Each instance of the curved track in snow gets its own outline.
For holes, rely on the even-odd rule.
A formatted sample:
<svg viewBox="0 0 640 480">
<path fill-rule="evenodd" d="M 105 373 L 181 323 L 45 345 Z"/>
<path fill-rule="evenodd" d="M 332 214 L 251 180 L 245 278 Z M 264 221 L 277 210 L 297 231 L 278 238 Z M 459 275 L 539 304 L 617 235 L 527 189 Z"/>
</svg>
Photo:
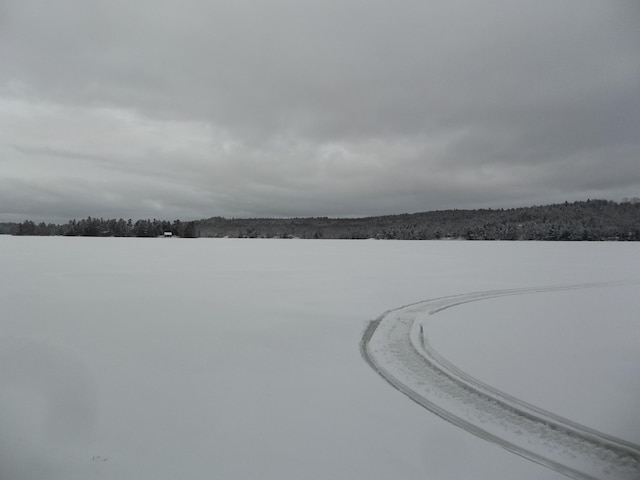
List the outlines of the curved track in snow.
<svg viewBox="0 0 640 480">
<path fill-rule="evenodd" d="M 390 310 L 371 322 L 365 331 L 360 346 L 362 355 L 369 365 L 394 387 L 428 410 L 475 435 L 497 444 L 510 451 L 576 479 L 607 480 L 640 479 L 640 446 L 604 434 L 533 406 L 490 387 L 462 371 L 438 354 L 430 345 L 424 323 L 429 316 L 451 307 L 496 297 L 620 285 L 609 283 L 486 291 L 436 298 Z"/>
</svg>

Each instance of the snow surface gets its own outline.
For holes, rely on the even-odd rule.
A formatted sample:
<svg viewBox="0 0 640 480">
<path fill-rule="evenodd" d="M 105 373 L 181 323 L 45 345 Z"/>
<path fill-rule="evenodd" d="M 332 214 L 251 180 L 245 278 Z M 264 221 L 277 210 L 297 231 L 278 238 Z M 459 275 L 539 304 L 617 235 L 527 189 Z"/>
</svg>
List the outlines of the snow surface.
<svg viewBox="0 0 640 480">
<path fill-rule="evenodd" d="M 556 479 L 562 476 L 471 435 L 426 412 L 379 378 L 363 361 L 357 348 L 366 323 L 388 309 L 425 299 L 473 291 L 595 281 L 638 280 L 639 245 L 619 243 L 305 241 L 301 240 L 20 238 L 0 236 L 0 364 L 0 479 L 170 479 L 250 478 L 273 479 L 460 479 Z M 522 378 L 563 366 L 533 348 L 534 357 L 517 361 L 527 365 L 526 374 L 499 388 L 509 391 Z M 443 337 L 471 344 L 483 333 L 489 342 L 493 323 L 471 322 L 464 337 L 443 330 Z M 616 306 L 617 315 L 633 317 L 638 308 L 634 299 L 623 296 Z M 600 345 L 614 353 L 620 346 L 609 341 Z M 481 302 L 467 306 L 469 310 L 488 307 Z M 599 288 L 589 293 L 595 298 L 606 294 Z M 637 339 L 640 331 L 631 329 L 625 334 Z"/>
<path fill-rule="evenodd" d="M 483 291 L 436 298 L 394 309 L 369 324 L 363 336 L 361 347 L 363 357 L 371 367 L 393 386 L 429 411 L 479 437 L 500 445 L 509 450 L 577 479 L 637 480 L 640 475 L 640 446 L 609 438 L 604 434 L 528 404 L 475 379 L 437 353 L 429 343 L 429 320 L 440 311 L 467 303 L 480 301 L 495 297 L 548 292 L 563 289 L 595 288 L 595 284 L 569 286 L 555 286 Z"/>
<path fill-rule="evenodd" d="M 429 339 L 432 347 L 448 360 L 466 372 L 497 389 L 564 417 L 602 432 L 640 445 L 640 314 L 640 285 L 617 285 L 598 289 L 569 290 L 539 294 L 497 298 L 460 306 L 440 312 L 429 320 Z M 473 341 L 463 341 L 469 331 L 473 331 Z M 544 361 L 531 361 L 540 356 Z"/>
</svg>

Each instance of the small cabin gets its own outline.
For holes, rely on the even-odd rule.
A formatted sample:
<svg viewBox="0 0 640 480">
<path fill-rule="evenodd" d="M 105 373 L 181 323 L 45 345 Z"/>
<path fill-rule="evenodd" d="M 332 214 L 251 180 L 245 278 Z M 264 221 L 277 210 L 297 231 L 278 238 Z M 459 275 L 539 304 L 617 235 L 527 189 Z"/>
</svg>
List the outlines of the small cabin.
<svg viewBox="0 0 640 480">
<path fill-rule="evenodd" d="M 169 238 L 173 236 L 173 233 L 169 231 L 165 231 L 163 235 L 165 238 Z"/>
</svg>

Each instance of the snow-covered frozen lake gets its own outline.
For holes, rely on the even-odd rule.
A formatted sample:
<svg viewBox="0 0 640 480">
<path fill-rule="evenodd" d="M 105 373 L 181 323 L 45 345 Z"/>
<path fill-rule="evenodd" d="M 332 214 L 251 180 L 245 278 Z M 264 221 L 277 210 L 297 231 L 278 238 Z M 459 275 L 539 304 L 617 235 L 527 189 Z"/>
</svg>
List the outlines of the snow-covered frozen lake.
<svg viewBox="0 0 640 480">
<path fill-rule="evenodd" d="M 441 312 L 430 321 L 430 342 L 438 352 L 466 372 L 496 388 L 535 405 L 602 432 L 640 445 L 640 298 L 638 285 L 605 286 L 592 288 L 499 298 L 463 305 Z M 473 332 L 473 341 L 464 341 L 468 332 Z"/>
<path fill-rule="evenodd" d="M 565 477 L 497 447 L 439 419 L 389 386 L 360 358 L 359 343 L 366 324 L 388 309 L 426 299 L 468 292 L 553 285 L 640 280 L 640 245 L 631 243 L 441 242 L 200 239 L 153 239 L 0 237 L 0 479 L 279 479 L 552 479 Z M 482 381 L 519 398 L 601 431 L 639 444 L 640 364 L 640 288 L 637 284 L 493 299 L 454 307 L 433 318 L 433 345 L 440 353 Z"/>
</svg>

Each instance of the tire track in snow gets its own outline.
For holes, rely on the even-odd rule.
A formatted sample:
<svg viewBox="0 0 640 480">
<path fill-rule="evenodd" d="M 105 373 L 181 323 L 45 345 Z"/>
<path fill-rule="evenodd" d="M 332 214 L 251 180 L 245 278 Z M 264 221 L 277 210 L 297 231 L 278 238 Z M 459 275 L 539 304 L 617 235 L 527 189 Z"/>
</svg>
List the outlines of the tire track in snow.
<svg viewBox="0 0 640 480">
<path fill-rule="evenodd" d="M 538 408 L 501 392 L 479 381 L 456 367 L 441 356 L 430 346 L 424 322 L 431 315 L 455 306 L 497 297 L 621 285 L 629 283 L 593 283 L 587 284 L 487 291 L 448 296 L 411 304 L 388 311 L 369 324 L 364 333 L 360 345 L 362 356 L 369 365 L 394 387 L 431 412 L 479 437 L 497 444 L 510 451 L 573 478 L 589 480 L 601 479 L 605 480 L 640 479 L 640 446 L 615 438 Z"/>
</svg>

